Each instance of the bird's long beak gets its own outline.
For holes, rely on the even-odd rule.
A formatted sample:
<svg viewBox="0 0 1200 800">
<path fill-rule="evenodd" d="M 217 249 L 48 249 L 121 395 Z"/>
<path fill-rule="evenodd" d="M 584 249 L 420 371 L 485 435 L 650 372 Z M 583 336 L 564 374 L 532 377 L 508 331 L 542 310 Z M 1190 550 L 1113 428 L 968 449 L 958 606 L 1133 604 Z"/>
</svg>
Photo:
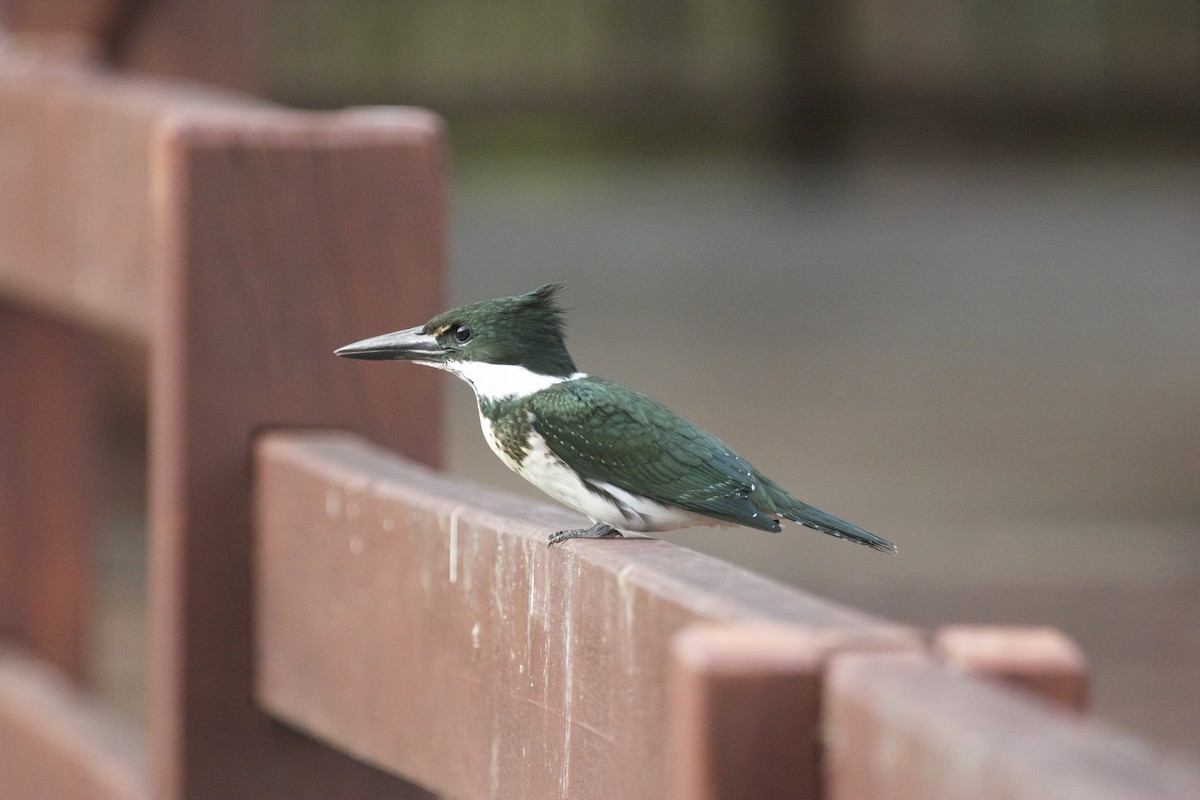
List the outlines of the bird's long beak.
<svg viewBox="0 0 1200 800">
<path fill-rule="evenodd" d="M 374 360 L 408 360 L 422 362 L 440 362 L 450 352 L 440 346 L 434 336 L 423 332 L 422 328 L 416 327 L 366 339 L 346 345 L 335 350 L 335 355 L 352 358 Z"/>
</svg>

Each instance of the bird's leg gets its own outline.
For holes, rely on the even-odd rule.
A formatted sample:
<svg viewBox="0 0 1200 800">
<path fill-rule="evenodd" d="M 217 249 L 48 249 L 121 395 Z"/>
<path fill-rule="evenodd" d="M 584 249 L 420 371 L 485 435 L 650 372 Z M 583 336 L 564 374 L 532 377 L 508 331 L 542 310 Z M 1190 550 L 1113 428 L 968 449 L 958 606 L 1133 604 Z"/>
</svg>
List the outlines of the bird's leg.
<svg viewBox="0 0 1200 800">
<path fill-rule="evenodd" d="M 588 528 L 565 530 L 556 532 L 549 537 L 548 546 L 560 543 L 568 539 L 581 538 L 595 539 L 604 538 L 623 538 L 623 533 L 606 523 L 598 522 Z"/>
</svg>

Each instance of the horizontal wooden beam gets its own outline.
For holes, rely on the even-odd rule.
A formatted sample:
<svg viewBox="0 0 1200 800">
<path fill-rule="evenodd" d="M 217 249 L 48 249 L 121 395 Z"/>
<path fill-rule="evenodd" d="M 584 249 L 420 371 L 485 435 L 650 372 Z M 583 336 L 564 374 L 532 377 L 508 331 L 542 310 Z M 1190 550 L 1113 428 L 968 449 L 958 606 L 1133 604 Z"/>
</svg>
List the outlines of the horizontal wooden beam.
<svg viewBox="0 0 1200 800">
<path fill-rule="evenodd" d="M 666 542 L 642 538 L 572 542 L 548 549 L 549 533 L 584 523 L 577 516 L 434 474 L 348 435 L 296 432 L 261 436 L 256 451 L 257 695 L 269 713 L 349 753 L 446 795 L 465 797 L 663 798 L 670 792 L 669 718 L 672 635 L 691 623 L 770 624 L 819 642 L 822 651 L 853 646 L 915 646 L 910 630 L 832 604 Z"/>
<path fill-rule="evenodd" d="M 149 254 L 152 213 L 150 166 L 151 140 L 163 117 L 194 97 L 172 96 L 146 82 L 119 78 L 66 61 L 54 60 L 10 47 L 0 48 L 0 221 L 0 292 L 70 318 L 144 338 L 149 332 L 153 312 L 150 294 Z"/>
<path fill-rule="evenodd" d="M 152 297 L 152 248 L 161 204 L 156 194 L 162 187 L 155 179 L 155 142 L 183 118 L 250 113 L 290 116 L 298 120 L 315 118 L 310 113 L 290 111 L 237 94 L 201 89 L 193 85 L 127 77 L 64 59 L 55 59 L 0 39 L 0 293 L 68 319 L 142 339 L 149 337 L 157 309 Z"/>
<path fill-rule="evenodd" d="M 1081 712 L 1087 709 L 1088 687 L 1088 670 L 1086 660 L 1079 646 L 1058 629 L 1041 626 L 950 625 L 936 631 L 931 643 L 933 653 L 948 666 L 979 677 L 984 677 L 1030 694 L 1063 709 Z"/>
<path fill-rule="evenodd" d="M 827 673 L 825 701 L 827 799 L 832 800 L 1029 800 L 1185 800 L 1200 797 L 1200 775 L 1155 756 L 1142 744 L 1078 715 L 1065 714 L 939 664 L 924 656 L 844 654 L 833 659 Z"/>
<path fill-rule="evenodd" d="M 148 797 L 142 746 L 132 730 L 101 711 L 74 689 L 63 675 L 10 647 L 0 649 L 0 797 L 28 800 L 57 800 L 64 797 L 74 800 L 135 800 Z"/>
</svg>

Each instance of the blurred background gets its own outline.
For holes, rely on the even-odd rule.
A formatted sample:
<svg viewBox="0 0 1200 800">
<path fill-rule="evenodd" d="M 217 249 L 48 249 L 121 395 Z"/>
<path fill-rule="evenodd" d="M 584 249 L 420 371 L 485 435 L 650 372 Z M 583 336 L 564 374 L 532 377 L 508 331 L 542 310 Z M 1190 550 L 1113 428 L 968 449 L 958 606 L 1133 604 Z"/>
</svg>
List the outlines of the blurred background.
<svg viewBox="0 0 1200 800">
<path fill-rule="evenodd" d="M 447 118 L 453 153 L 450 301 L 454 305 L 565 280 L 572 351 L 581 369 L 638 387 L 715 433 L 798 496 L 897 542 L 895 559 L 793 527 L 775 536 L 749 531 L 686 530 L 665 538 L 884 616 L 922 626 L 957 622 L 1052 623 L 1078 640 L 1093 661 L 1095 710 L 1163 748 L 1200 761 L 1200 281 L 1200 0 L 1024 0 L 814 0 L 610 0 L 587 3 L 457 0 L 228 3 L 253 19 L 265 45 L 243 51 L 243 66 L 213 79 L 307 108 L 379 103 L 425 105 Z M 103 555 L 112 578 L 103 589 L 114 612 L 97 644 L 105 682 L 138 715 L 139 595 L 141 474 L 119 477 Z M 486 449 L 468 387 L 447 381 L 449 471 L 537 498 Z M 196 19 L 194 47 L 217 46 L 220 20 Z M 174 50 L 138 56 L 169 75 Z M 412 366 L 394 366 L 397 392 Z"/>
</svg>

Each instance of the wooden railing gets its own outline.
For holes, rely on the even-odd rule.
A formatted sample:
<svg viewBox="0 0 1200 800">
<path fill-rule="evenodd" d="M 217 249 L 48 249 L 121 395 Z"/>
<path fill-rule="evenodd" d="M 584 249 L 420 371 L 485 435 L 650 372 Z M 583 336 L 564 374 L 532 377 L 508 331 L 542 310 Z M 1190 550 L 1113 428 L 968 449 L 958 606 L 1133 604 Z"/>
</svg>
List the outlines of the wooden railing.
<svg viewBox="0 0 1200 800">
<path fill-rule="evenodd" d="M 948 627 L 937 633 L 930 649 L 918 632 L 785 587 L 714 559 L 651 539 L 572 543 L 550 550 L 546 532 L 581 524 L 580 518 L 436 474 L 344 432 L 278 431 L 261 436 L 256 446 L 256 531 L 257 693 L 261 706 L 279 719 L 369 763 L 452 797 L 707 798 L 1142 798 L 1194 798 L 1200 782 L 1081 715 L 1086 680 L 1081 656 L 1068 639 L 1052 630 Z M 1032 700 L 994 685 L 998 680 L 1018 685 Z"/>
<path fill-rule="evenodd" d="M 751 727 L 780 716 L 795 735 L 743 756 L 743 767 L 783 767 L 770 780 L 788 782 L 788 796 L 815 796 L 815 671 L 825 656 L 841 649 L 916 650 L 919 641 L 912 631 L 790 590 L 728 565 L 659 541 L 640 539 L 549 549 L 546 532 L 579 525 L 579 518 L 432 474 L 351 437 L 322 434 L 267 436 L 257 449 L 258 693 L 263 705 L 280 718 L 355 755 L 454 797 L 531 797 L 660 798 L 670 796 L 670 744 L 736 720 L 766 681 L 773 681 L 770 703 L 788 711 L 744 720 Z M 752 635 L 740 643 L 742 687 L 726 682 L 723 699 L 731 708 L 705 725 L 671 729 L 674 635 L 693 625 L 729 625 Z M 724 640 L 696 638 L 682 667 L 689 677 L 678 710 L 696 716 L 710 687 L 705 648 L 719 652 Z M 683 755 L 697 765 L 737 758 L 696 741 Z M 771 678 L 784 669 L 807 677 Z M 778 663 L 781 653 L 794 653 L 799 660 Z"/>
<path fill-rule="evenodd" d="M 5 46 L 0 54 L 0 624 L 10 645 L 0 654 L 0 797 L 132 798 L 484 797 L 721 798 L 1196 797 L 1200 783 L 1118 735 L 964 674 L 974 671 L 1014 682 L 1072 708 L 1082 704 L 1084 673 L 1077 651 L 1054 632 L 946 630 L 929 647 L 917 631 L 847 609 L 663 542 L 637 539 L 544 546 L 547 531 L 580 522 L 568 514 L 439 476 L 438 389 L 431 372 L 363 370 L 329 356 L 335 345 L 441 308 L 446 159 L 439 122 L 426 111 L 391 109 L 305 114 L 218 92 L 124 77 Z M 96 338 L 113 334 L 142 343 L 150 364 L 150 729 L 130 732 L 87 695 L 84 658 L 95 447 Z"/>
<path fill-rule="evenodd" d="M 89 343 L 99 330 L 137 339 L 149 358 L 150 586 L 149 789 L 154 797 L 325 797 L 335 786 L 394 791 L 396 781 L 272 722 L 252 703 L 250 444 L 257 430 L 277 424 L 342 426 L 427 463 L 437 462 L 438 398 L 434 376 L 417 376 L 398 397 L 379 376 L 357 375 L 328 354 L 358 332 L 433 313 L 441 305 L 445 158 L 439 121 L 424 110 L 376 109 L 317 114 L 291 111 L 237 96 L 119 76 L 8 47 L 0 50 L 0 331 L 0 374 L 5 375 L 0 437 L 6 479 L 0 487 L 0 565 L 4 578 L 3 629 L 74 676 L 81 675 L 90 510 L 86 493 L 96 438 Z"/>
</svg>

